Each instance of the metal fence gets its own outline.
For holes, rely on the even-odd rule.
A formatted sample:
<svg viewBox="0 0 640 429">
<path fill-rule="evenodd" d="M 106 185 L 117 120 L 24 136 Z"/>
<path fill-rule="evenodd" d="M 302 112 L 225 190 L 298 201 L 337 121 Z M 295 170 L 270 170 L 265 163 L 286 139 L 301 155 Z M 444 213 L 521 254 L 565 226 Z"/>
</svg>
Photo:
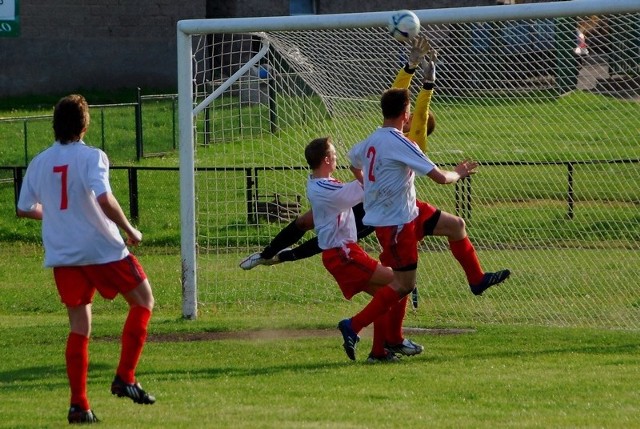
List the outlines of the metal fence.
<svg viewBox="0 0 640 429">
<path fill-rule="evenodd" d="M 168 149 L 175 150 L 177 146 L 177 94 L 146 95 L 142 95 L 139 87 L 135 102 L 91 105 L 93 123 L 98 122 L 100 132 L 99 141 L 93 144 L 103 150 L 107 150 L 108 140 L 105 130 L 105 124 L 107 123 L 106 114 L 110 109 L 121 108 L 132 108 L 133 122 L 135 123 L 133 140 L 135 141 L 135 160 L 139 161 L 143 158 L 157 156 L 157 152 L 145 148 L 144 131 L 144 103 L 152 101 L 167 100 L 171 101 L 171 134 Z M 39 123 L 45 121 L 51 121 L 53 115 L 22 116 L 20 117 L 0 118 L 0 126 L 7 124 L 22 124 L 21 134 L 23 144 L 24 166 L 29 164 L 31 149 L 34 145 L 30 140 L 30 131 Z M 99 113 L 95 113 L 96 109 Z"/>
<path fill-rule="evenodd" d="M 277 166 L 275 167 L 196 167 L 196 171 L 205 173 L 210 172 L 227 172 L 231 173 L 243 171 L 245 175 L 245 190 L 247 211 L 246 215 L 248 225 L 258 224 L 260 217 L 266 219 L 287 217 L 291 214 L 299 214 L 301 196 L 293 196 L 293 208 L 290 201 L 278 201 L 281 195 L 259 187 L 259 176 L 271 171 L 298 170 L 304 170 L 308 167 L 296 166 Z M 605 165 L 622 165 L 627 164 L 640 165 L 640 159 L 616 159 L 614 160 L 570 161 L 561 163 L 566 167 L 566 176 L 564 201 L 566 202 L 566 219 L 573 219 L 576 209 L 575 185 L 575 169 L 582 166 L 598 164 Z M 125 166 L 112 165 L 111 170 L 125 170 L 127 174 L 129 209 L 130 218 L 135 221 L 139 221 L 140 213 L 139 199 L 141 191 L 138 184 L 138 172 L 143 171 L 179 171 L 179 167 Z M 455 184 L 455 214 L 471 221 L 473 208 L 473 191 L 472 178 L 470 177 Z M 22 166 L 0 166 L 0 171 L 10 171 L 12 177 L 2 174 L 2 182 L 12 183 L 14 191 L 14 206 L 16 207 L 26 167 Z M 485 161 L 482 166 L 491 167 L 525 167 L 529 166 L 540 167 L 559 164 L 548 162 L 495 162 Z M 286 195 L 290 200 L 292 196 Z"/>
</svg>

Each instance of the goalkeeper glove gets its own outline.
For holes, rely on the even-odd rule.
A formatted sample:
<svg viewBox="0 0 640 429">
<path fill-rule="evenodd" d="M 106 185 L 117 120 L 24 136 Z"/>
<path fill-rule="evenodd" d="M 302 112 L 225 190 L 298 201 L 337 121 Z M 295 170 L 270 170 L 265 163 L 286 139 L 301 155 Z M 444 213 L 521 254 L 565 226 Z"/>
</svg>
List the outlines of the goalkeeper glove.
<svg viewBox="0 0 640 429">
<path fill-rule="evenodd" d="M 415 69 L 419 66 L 425 55 L 431 51 L 431 47 L 429 41 L 426 36 L 420 35 L 412 39 L 412 44 L 411 49 L 409 53 L 407 66 L 411 69 Z"/>
<path fill-rule="evenodd" d="M 423 87 L 426 89 L 433 89 L 435 83 L 436 77 L 436 72 L 437 52 L 432 48 L 429 53 L 429 61 L 423 58 L 422 60 L 422 64 L 424 71 Z"/>
</svg>

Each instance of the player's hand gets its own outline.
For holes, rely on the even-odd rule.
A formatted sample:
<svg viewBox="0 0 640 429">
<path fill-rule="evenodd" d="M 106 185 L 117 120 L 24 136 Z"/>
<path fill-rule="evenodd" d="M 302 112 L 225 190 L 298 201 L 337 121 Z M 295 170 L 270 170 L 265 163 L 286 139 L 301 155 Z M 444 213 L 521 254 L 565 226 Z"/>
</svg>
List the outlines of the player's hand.
<svg viewBox="0 0 640 429">
<path fill-rule="evenodd" d="M 455 172 L 461 177 L 459 178 L 464 178 L 476 173 L 476 169 L 479 164 L 475 161 L 466 160 L 458 164 L 455 168 Z"/>
<path fill-rule="evenodd" d="M 411 40 L 411 49 L 409 53 L 408 62 L 408 66 L 413 69 L 417 68 L 426 55 L 431 51 L 430 43 L 427 37 L 423 35 L 419 35 Z"/>
<path fill-rule="evenodd" d="M 136 246 L 142 241 L 142 233 L 138 230 L 134 228 L 129 232 L 127 232 L 127 239 L 126 241 L 127 245 Z"/>
<path fill-rule="evenodd" d="M 429 52 L 429 60 L 422 58 L 422 65 L 424 72 L 424 76 L 423 83 L 427 83 L 434 84 L 436 79 L 436 71 L 437 53 L 435 49 L 431 49 Z"/>
</svg>

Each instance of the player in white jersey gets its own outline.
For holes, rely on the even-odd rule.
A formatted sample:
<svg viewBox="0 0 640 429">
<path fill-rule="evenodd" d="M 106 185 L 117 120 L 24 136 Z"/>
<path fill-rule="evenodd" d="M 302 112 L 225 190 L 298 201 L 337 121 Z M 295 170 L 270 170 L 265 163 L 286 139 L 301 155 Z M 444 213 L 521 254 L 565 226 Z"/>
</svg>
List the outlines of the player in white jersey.
<svg viewBox="0 0 640 429">
<path fill-rule="evenodd" d="M 66 343 L 65 358 L 71 394 L 68 423 L 94 423 L 98 421 L 89 404 L 86 384 L 89 364 L 88 347 L 91 328 L 91 304 L 96 290 L 106 299 L 113 299 L 121 293 L 129 305 L 128 316 L 123 328 L 120 360 L 111 387 L 112 394 L 131 398 L 135 403 L 152 404 L 156 399 L 143 390 L 135 377 L 135 372 L 147 335 L 147 328 L 154 305 L 154 298 L 147 276 L 135 256 L 130 254 L 120 233 L 119 228 L 127 235 L 127 244 L 136 245 L 142 241 L 142 233 L 131 225 L 112 193 L 109 181 L 109 162 L 105 152 L 88 146 L 82 141 L 90 122 L 89 107 L 82 95 L 73 94 L 61 99 L 54 108 L 53 127 L 56 141 L 32 160 L 27 169 L 20 193 L 17 212 L 18 216 L 42 221 L 42 234 L 45 253 L 45 266 L 53 268 L 54 279 L 62 302 L 67 308 L 70 325 L 70 332 Z"/>
<path fill-rule="evenodd" d="M 423 64 L 425 77 L 417 97 L 411 123 L 406 124 L 405 134 L 412 140 L 416 142 L 425 152 L 427 143 L 427 137 L 435 129 L 435 117 L 429 108 L 434 87 L 436 54 L 425 36 L 419 36 L 412 40 L 411 49 L 404 67 L 399 70 L 391 87 L 408 88 L 417 69 L 424 60 L 425 55 L 429 54 L 430 60 Z M 314 228 L 313 213 L 309 210 L 295 219 L 279 232 L 263 250 L 249 255 L 240 262 L 240 267 L 245 270 L 249 270 L 259 265 L 271 265 L 289 261 L 294 261 L 310 257 L 322 252 L 317 243 L 317 237 L 308 240 L 294 248 L 290 248 L 302 238 L 306 232 Z M 364 212 L 361 202 L 353 207 L 356 220 L 358 239 L 364 238 L 373 232 L 373 228 L 363 225 L 362 220 Z M 413 305 L 418 305 L 416 300 Z"/>
<path fill-rule="evenodd" d="M 364 292 L 373 296 L 372 301 L 361 311 L 351 318 L 342 320 L 338 326 L 344 338 L 343 346 L 348 357 L 354 361 L 356 357 L 356 347 L 359 340 L 358 333 L 369 324 L 374 323 L 374 335 L 372 349 L 367 361 L 372 363 L 398 360 L 395 354 L 414 355 L 422 352 L 424 347 L 404 338 L 400 344 L 388 344 L 389 310 L 398 305 L 401 295 L 389 285 L 393 278 L 393 271 L 368 255 L 357 243 L 357 232 L 355 219 L 352 207 L 362 201 L 363 191 L 361 181 L 355 180 L 344 184 L 331 176 L 336 169 L 336 150 L 329 137 L 314 139 L 305 147 L 305 157 L 309 166 L 312 170 L 307 182 L 307 196 L 310 202 L 319 246 L 322 250 L 323 264 L 336 280 L 345 298 L 350 300 L 357 293 Z"/>
<path fill-rule="evenodd" d="M 407 89 L 393 88 L 384 92 L 380 102 L 384 123 L 366 139 L 353 147 L 348 154 L 352 167 L 359 170 L 362 175 L 365 193 L 364 200 L 365 216 L 363 220 L 364 224 L 374 226 L 376 230 L 376 235 L 383 249 L 380 259 L 383 265 L 391 267 L 394 272 L 393 286 L 405 296 L 415 287 L 418 257 L 417 242 L 438 228 L 442 216 L 450 223 L 457 222 L 461 225 L 446 225 L 456 233 L 448 235 L 451 251 L 463 267 L 473 293 L 478 295 L 491 286 L 505 280 L 510 274 L 507 269 L 494 273 L 484 273 L 480 266 L 476 253 L 466 234 L 463 220 L 443 212 L 427 203 L 417 200 L 414 183 L 415 175 L 425 175 L 439 184 L 451 184 L 476 172 L 477 162 L 465 161 L 457 165 L 453 171 L 441 170 L 424 154 L 416 144 L 405 137 L 401 131 L 409 118 L 410 97 Z M 442 228 L 439 235 L 444 235 Z"/>
</svg>

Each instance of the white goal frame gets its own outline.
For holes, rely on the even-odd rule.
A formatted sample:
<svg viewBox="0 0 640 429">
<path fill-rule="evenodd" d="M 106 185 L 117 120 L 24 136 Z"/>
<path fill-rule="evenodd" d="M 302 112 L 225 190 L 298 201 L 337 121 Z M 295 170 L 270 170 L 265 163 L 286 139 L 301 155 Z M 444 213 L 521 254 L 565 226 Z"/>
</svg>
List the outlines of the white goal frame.
<svg viewBox="0 0 640 429">
<path fill-rule="evenodd" d="M 177 43 L 180 179 L 181 254 L 182 270 L 183 318 L 192 319 L 197 318 L 198 294 L 196 256 L 197 252 L 195 200 L 194 118 L 216 95 L 209 96 L 199 105 L 193 105 L 193 68 L 192 35 L 211 33 L 244 33 L 266 31 L 380 27 L 385 26 L 390 12 L 360 13 L 252 18 L 198 19 L 182 20 L 177 23 Z M 497 21 L 527 19 L 554 18 L 579 15 L 590 15 L 639 12 L 640 8 L 638 0 L 575 0 L 558 2 L 523 4 L 504 6 L 492 6 L 414 10 L 423 25 L 483 21 Z M 247 68 L 254 64 L 248 63 Z"/>
</svg>

